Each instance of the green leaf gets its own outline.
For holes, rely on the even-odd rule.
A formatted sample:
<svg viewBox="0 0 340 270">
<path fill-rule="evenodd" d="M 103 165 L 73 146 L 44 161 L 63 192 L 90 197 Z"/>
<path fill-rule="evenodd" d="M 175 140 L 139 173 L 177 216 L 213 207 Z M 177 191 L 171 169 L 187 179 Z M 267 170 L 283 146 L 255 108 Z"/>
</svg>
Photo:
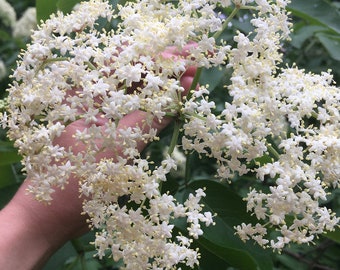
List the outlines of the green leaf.
<svg viewBox="0 0 340 270">
<path fill-rule="evenodd" d="M 296 48 L 301 49 L 305 42 L 310 38 L 314 36 L 317 31 L 321 31 L 325 30 L 325 27 L 317 25 L 311 25 L 309 26 L 305 26 L 293 32 L 291 36 L 292 38 L 291 45 L 295 47 Z"/>
<path fill-rule="evenodd" d="M 212 67 L 214 68 L 204 69 L 201 76 L 200 82 L 202 85 L 209 84 L 209 89 L 212 90 L 216 88 L 224 77 L 225 77 L 225 71 L 217 67 Z"/>
<path fill-rule="evenodd" d="M 75 257 L 77 254 L 72 246 L 70 242 L 68 242 L 63 246 L 56 252 L 50 258 L 44 267 L 43 270 L 48 270 L 67 269 L 63 267 L 66 261 L 70 259 L 71 257 Z"/>
<path fill-rule="evenodd" d="M 57 5 L 56 5 L 58 9 L 59 10 L 66 14 L 66 13 L 70 13 L 75 5 L 81 2 L 81 0 L 59 0 L 58 2 L 57 0 Z"/>
<path fill-rule="evenodd" d="M 326 27 L 336 33 L 340 34 L 340 15 L 332 4 L 324 0 L 308 0 L 310 1 L 302 0 L 294 0 L 289 4 L 288 9 L 292 14 L 305 20 L 310 22 L 311 24 L 322 25 Z"/>
<path fill-rule="evenodd" d="M 17 153 L 17 149 L 13 147 L 13 143 L 11 142 L 4 141 L 0 141 L 0 166 L 2 165 L 6 165 L 14 163 L 20 161 L 22 157 Z"/>
<path fill-rule="evenodd" d="M 243 247 L 244 243 L 234 235 L 234 231 L 230 226 L 226 225 L 224 221 L 217 217 L 215 219 L 216 225 L 204 229 L 204 234 L 197 241 L 208 250 L 234 267 L 247 270 L 257 269 L 257 262 L 249 252 Z"/>
<path fill-rule="evenodd" d="M 76 240 L 78 242 L 81 249 L 77 252 L 76 248 L 72 243 L 72 241 L 69 241 L 50 257 L 48 261 L 42 270 L 55 270 L 74 269 L 72 270 L 79 269 L 85 269 L 81 267 L 81 261 L 79 256 L 83 255 L 86 260 L 86 265 L 88 270 L 103 269 L 99 265 L 98 259 L 94 257 L 95 252 L 94 250 L 94 246 L 90 245 L 93 249 L 91 251 L 87 251 L 87 247 L 91 241 L 93 241 L 95 237 L 94 231 L 90 231 Z M 70 267 L 73 262 L 74 262 L 73 267 Z"/>
<path fill-rule="evenodd" d="M 281 254 L 281 255 L 277 257 L 277 259 L 285 268 L 282 269 L 290 269 L 306 270 L 308 269 L 308 265 L 305 264 L 305 262 L 298 260 L 297 259 L 285 254 Z M 279 268 L 281 269 L 283 268 Z"/>
<path fill-rule="evenodd" d="M 243 222 L 251 223 L 257 222 L 257 219 L 246 212 L 246 202 L 242 198 L 226 184 L 212 180 L 198 180 L 190 183 L 189 187 L 195 190 L 202 188 L 206 188 L 205 192 L 207 196 L 203 198 L 204 204 L 216 213 L 217 213 L 219 218 L 223 219 L 228 225 L 232 227 L 238 225 Z"/>
<path fill-rule="evenodd" d="M 340 229 L 338 226 L 334 231 L 328 232 L 324 234 L 324 236 L 340 244 Z"/>
<path fill-rule="evenodd" d="M 205 192 L 207 196 L 201 200 L 205 207 L 205 210 L 218 214 L 214 219 L 217 224 L 207 227 L 203 227 L 204 234 L 196 241 L 207 250 L 234 267 L 241 269 L 249 270 L 256 269 L 269 270 L 273 269 L 273 265 L 271 257 L 271 253 L 255 245 L 251 242 L 247 243 L 242 242 L 239 237 L 235 234 L 234 226 L 243 222 L 247 223 L 256 221 L 254 217 L 250 216 L 246 211 L 246 205 L 240 196 L 230 189 L 227 185 L 211 180 L 201 180 L 190 183 L 185 193 L 193 192 L 199 188 L 206 188 Z M 185 223 L 182 219 L 182 223 L 176 223 L 176 226 L 180 227 L 183 231 L 185 227 Z M 184 200 L 186 194 L 181 194 Z M 178 199 L 180 196 L 176 196 Z"/>
<path fill-rule="evenodd" d="M 11 164 L 17 162 L 19 162 L 21 160 L 21 156 L 15 151 L 10 151 L 12 152 L 0 152 L 0 166 L 2 165 Z"/>
<path fill-rule="evenodd" d="M 217 256 L 209 251 L 204 247 L 198 243 L 197 242 L 197 246 L 193 246 L 193 248 L 194 248 L 198 247 L 201 255 L 201 258 L 199 262 L 199 270 L 219 270 L 230 269 L 228 268 L 230 265 L 222 259 Z"/>
<path fill-rule="evenodd" d="M 0 168 L 1 177 L 0 180 L 0 189 L 4 187 L 9 186 L 13 184 L 18 183 L 17 179 L 16 174 L 12 165 L 8 165 L 1 165 Z"/>
<path fill-rule="evenodd" d="M 39 22 L 42 20 L 44 21 L 49 18 L 51 14 L 56 12 L 57 10 L 57 6 L 58 0 L 36 0 L 37 19 L 38 23 Z"/>
<path fill-rule="evenodd" d="M 317 33 L 316 36 L 326 49 L 331 57 L 336 60 L 339 61 L 340 61 L 340 35 L 337 36 L 325 33 L 319 32 L 321 33 Z"/>
<path fill-rule="evenodd" d="M 14 195 L 18 189 L 20 185 L 19 183 L 15 183 L 17 184 L 12 184 L 5 187 L 1 187 L 0 190 L 0 209 L 2 209 L 10 200 Z M 1 172 L 2 174 L 2 171 Z"/>
</svg>

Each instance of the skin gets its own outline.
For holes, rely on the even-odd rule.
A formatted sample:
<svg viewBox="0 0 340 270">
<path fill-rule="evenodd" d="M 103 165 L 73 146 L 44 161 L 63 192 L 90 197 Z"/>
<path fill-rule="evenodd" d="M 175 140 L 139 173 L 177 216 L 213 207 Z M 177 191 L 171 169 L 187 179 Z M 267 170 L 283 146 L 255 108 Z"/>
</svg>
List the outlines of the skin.
<svg viewBox="0 0 340 270">
<path fill-rule="evenodd" d="M 26 189 L 30 182 L 27 178 L 10 202 L 0 212 L 0 233 L 2 231 L 0 245 L 0 269 L 13 270 L 18 270 L 41 269 L 53 253 L 69 240 L 80 236 L 89 230 L 88 225 L 86 222 L 87 216 L 81 215 L 82 209 L 82 198 L 79 198 L 79 192 L 78 179 L 71 177 L 68 184 L 64 190 L 57 190 L 53 195 L 53 202 L 49 205 L 36 201 L 31 194 L 27 194 Z M 53 142 L 67 148 L 71 146 L 74 152 L 81 152 L 86 149 L 86 145 L 76 144 L 72 135 L 78 130 L 82 130 L 89 126 L 82 120 L 78 120 L 68 125 L 64 133 Z M 145 113 L 140 111 L 136 111 L 126 116 L 120 121 L 120 128 L 133 127 L 142 124 L 145 118 Z M 196 71 L 196 67 L 188 67 L 181 78 L 181 83 L 185 90 L 184 95 L 188 92 L 194 77 Z M 173 119 L 167 118 L 160 123 L 154 120 L 153 127 L 160 131 L 170 123 Z M 174 48 L 170 48 L 163 53 L 165 57 L 175 57 L 186 52 L 176 52 Z M 97 161 L 104 157 L 115 157 L 117 153 L 107 151 L 97 156 Z M 138 148 L 141 152 L 146 145 L 142 142 L 138 142 Z M 78 145 L 75 149 L 74 145 Z M 119 145 L 118 150 L 119 156 Z"/>
</svg>

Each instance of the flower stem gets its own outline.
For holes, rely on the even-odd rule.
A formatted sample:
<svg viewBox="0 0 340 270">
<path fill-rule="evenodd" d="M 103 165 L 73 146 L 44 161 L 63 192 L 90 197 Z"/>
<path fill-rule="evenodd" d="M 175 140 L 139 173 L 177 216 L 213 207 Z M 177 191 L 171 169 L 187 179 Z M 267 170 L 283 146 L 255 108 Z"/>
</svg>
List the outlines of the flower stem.
<svg viewBox="0 0 340 270">
<path fill-rule="evenodd" d="M 233 10 L 229 16 L 224 22 L 222 25 L 222 29 L 219 31 L 214 33 L 212 37 L 216 40 L 224 31 L 228 26 L 228 25 L 233 18 L 238 12 L 241 8 L 240 6 L 236 6 Z M 192 90 L 195 90 L 198 84 L 202 71 L 202 67 L 198 67 L 195 75 L 190 87 L 190 90 L 188 94 L 187 99 L 190 99 L 192 95 Z"/>
<path fill-rule="evenodd" d="M 85 63 L 88 67 L 90 70 L 96 70 L 96 68 L 90 61 L 86 61 Z"/>
<path fill-rule="evenodd" d="M 59 57 L 55 58 L 48 58 L 43 61 L 39 66 L 35 73 L 35 76 L 37 76 L 38 72 L 43 70 L 47 65 L 54 62 L 66 61 L 70 58 L 66 57 Z"/>
<path fill-rule="evenodd" d="M 313 110 L 311 113 L 311 116 L 317 120 L 318 118 L 318 113 Z"/>
<path fill-rule="evenodd" d="M 82 254 L 80 260 L 81 260 L 80 263 L 81 261 L 81 266 L 82 270 L 87 270 L 88 269 L 85 256 L 83 255 L 85 254 Z"/>
<path fill-rule="evenodd" d="M 214 35 L 212 37 L 216 40 L 224 31 L 228 26 L 228 25 L 238 12 L 241 8 L 240 6 L 236 6 L 228 17 L 223 23 L 222 25 L 222 29 L 219 31 L 214 33 Z"/>
<path fill-rule="evenodd" d="M 267 147 L 268 152 L 277 160 L 280 158 L 280 155 L 271 144 L 268 144 Z"/>
<path fill-rule="evenodd" d="M 177 118 L 174 122 L 174 128 L 173 132 L 172 137 L 168 151 L 168 153 L 170 156 L 173 152 L 177 144 L 179 136 L 181 125 L 182 127 L 182 122 L 178 119 Z"/>
<path fill-rule="evenodd" d="M 195 90 L 197 86 L 201 75 L 202 69 L 202 67 L 198 67 L 200 68 L 197 68 L 197 70 L 193 80 L 190 87 L 190 91 L 193 90 Z M 189 94 L 190 96 L 190 93 Z"/>
<path fill-rule="evenodd" d="M 198 67 L 195 74 L 194 78 L 191 84 L 190 89 L 186 98 L 188 100 L 190 99 L 192 95 L 194 90 L 195 90 L 197 86 L 201 75 L 202 69 L 202 67 Z"/>
<path fill-rule="evenodd" d="M 82 254 L 84 253 L 84 249 L 82 244 L 80 240 L 76 238 L 74 239 L 73 239 L 70 241 L 74 249 L 76 250 L 77 254 L 81 255 Z"/>
<path fill-rule="evenodd" d="M 185 180 L 185 185 L 189 184 L 188 183 L 191 179 L 192 158 L 192 154 L 187 154 L 186 156 L 185 171 L 184 182 Z"/>
</svg>

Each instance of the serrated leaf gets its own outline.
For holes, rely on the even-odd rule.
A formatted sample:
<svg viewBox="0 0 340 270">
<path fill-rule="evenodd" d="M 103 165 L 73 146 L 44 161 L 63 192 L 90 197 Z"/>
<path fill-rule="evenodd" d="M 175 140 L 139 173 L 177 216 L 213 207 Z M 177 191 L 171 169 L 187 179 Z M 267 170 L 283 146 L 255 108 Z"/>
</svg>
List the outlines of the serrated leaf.
<svg viewBox="0 0 340 270">
<path fill-rule="evenodd" d="M 340 244 L 340 229 L 339 227 L 337 228 L 333 231 L 325 233 L 324 236 Z"/>
<path fill-rule="evenodd" d="M 13 143 L 8 141 L 0 141 L 0 166 L 4 165 L 8 165 L 17 162 L 19 162 L 22 158 L 18 153 L 16 148 L 13 147 Z"/>
<path fill-rule="evenodd" d="M 252 216 L 246 212 L 246 202 L 234 191 L 229 188 L 227 184 L 213 180 L 201 180 L 195 181 L 188 186 L 194 190 L 201 188 L 206 188 L 205 193 L 206 191 L 207 197 L 203 198 L 204 204 L 213 210 L 218 216 L 224 220 L 232 227 L 238 225 L 243 222 L 249 223 L 258 221 Z"/>
<path fill-rule="evenodd" d="M 0 190 L 0 209 L 2 209 L 9 201 L 14 195 L 18 189 L 20 185 L 19 183 L 15 183 L 15 184 L 8 185 L 5 187 L 1 187 Z"/>
<path fill-rule="evenodd" d="M 217 214 L 214 220 L 217 223 L 208 227 L 203 227 L 204 234 L 197 240 L 200 245 L 232 266 L 241 269 L 249 270 L 256 269 L 269 270 L 273 269 L 273 264 L 269 252 L 257 246 L 250 242 L 246 243 L 242 242 L 239 237 L 235 234 L 234 226 L 243 223 L 255 222 L 255 218 L 249 215 L 246 211 L 246 205 L 240 196 L 225 185 L 211 180 L 201 180 L 190 183 L 186 191 L 178 194 L 177 198 L 186 197 L 184 193 L 192 193 L 199 188 L 206 188 L 205 192 L 207 196 L 201 200 L 206 210 Z M 185 222 L 182 221 L 176 224 L 183 231 L 185 228 Z"/>
<path fill-rule="evenodd" d="M 340 61 L 340 35 L 336 36 L 325 33 L 319 32 L 321 33 L 317 33 L 316 36 L 322 44 L 326 49 L 331 57 L 336 60 L 339 61 Z"/>
<path fill-rule="evenodd" d="M 310 23 L 318 25 L 322 25 L 326 27 L 339 34 L 340 34 L 340 18 L 339 14 L 331 3 L 327 1 L 323 0 L 308 0 L 310 1 L 302 0 L 294 0 L 289 4 L 288 9 L 292 14 L 310 22 Z"/>
<path fill-rule="evenodd" d="M 202 260 L 201 258 L 199 265 L 199 270 L 219 270 L 230 269 L 227 267 L 231 266 L 229 264 L 214 254 L 209 251 L 204 247 L 198 243 L 197 246 L 199 249 L 201 256 Z M 195 247 L 192 248 L 196 248 L 196 245 Z"/>
<path fill-rule="evenodd" d="M 234 230 L 224 222 L 221 218 L 218 217 L 214 219 L 216 223 L 214 226 L 210 226 L 203 229 L 204 233 L 197 241 L 209 251 L 228 263 L 234 267 L 247 270 L 258 269 L 258 266 L 256 261 L 253 257 L 244 247 L 244 243 L 234 234 Z"/>
<path fill-rule="evenodd" d="M 56 5 L 58 9 L 59 10 L 63 12 L 64 14 L 69 13 L 70 13 L 75 5 L 81 2 L 81 0 L 59 0 Z"/>
<path fill-rule="evenodd" d="M 0 152 L 0 166 L 5 165 L 12 164 L 20 161 L 22 157 L 15 151 L 10 151 L 6 152 Z"/>
<path fill-rule="evenodd" d="M 278 261 L 283 265 L 287 267 L 283 269 L 291 269 L 306 270 L 308 266 L 303 262 L 302 261 L 298 261 L 297 259 L 292 257 L 288 255 L 283 254 L 277 257 Z"/>
<path fill-rule="evenodd" d="M 56 12 L 57 10 L 57 4 L 58 0 L 36 0 L 37 22 L 38 21 L 39 23 L 42 19 L 44 21 L 49 18 L 51 14 Z"/>
<path fill-rule="evenodd" d="M 312 26 L 305 26 L 298 30 L 292 33 L 291 37 L 292 37 L 291 45 L 295 47 L 296 48 L 301 49 L 304 44 L 306 40 L 314 36 L 317 31 L 321 31 L 326 29 L 325 28 L 324 26 L 314 25 L 310 25 Z"/>
<path fill-rule="evenodd" d="M 15 174 L 13 169 L 11 165 L 1 165 L 0 168 L 1 177 L 0 180 L 0 189 L 3 189 L 1 188 L 9 186 L 16 183 L 17 183 L 16 175 Z"/>
<path fill-rule="evenodd" d="M 213 67 L 215 68 L 205 69 L 202 72 L 200 82 L 202 85 L 209 84 L 209 87 L 210 91 L 216 88 L 224 77 L 225 77 L 225 71 L 222 70 L 217 67 Z"/>
</svg>

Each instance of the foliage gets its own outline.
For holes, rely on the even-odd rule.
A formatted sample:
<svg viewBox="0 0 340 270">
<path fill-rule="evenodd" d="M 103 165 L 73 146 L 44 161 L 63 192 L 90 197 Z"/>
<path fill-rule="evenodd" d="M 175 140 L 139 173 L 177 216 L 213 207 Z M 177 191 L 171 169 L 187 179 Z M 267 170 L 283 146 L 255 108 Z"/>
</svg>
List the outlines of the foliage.
<svg viewBox="0 0 340 270">
<path fill-rule="evenodd" d="M 248 191 L 250 186 L 257 185 L 265 190 L 271 185 L 270 181 L 258 183 L 248 176 L 235 176 L 228 185 L 214 180 L 215 165 L 209 160 L 196 154 L 187 155 L 186 171 L 182 174 L 170 173 L 169 180 L 161 187 L 165 191 L 169 191 L 179 202 L 183 202 L 189 193 L 199 188 L 206 188 L 206 197 L 203 201 L 205 209 L 218 214 L 215 218 L 216 225 L 205 228 L 203 236 L 194 242 L 194 246 L 199 248 L 202 255 L 199 269 L 264 269 L 338 269 L 340 265 L 338 255 L 340 251 L 340 230 L 321 235 L 312 246 L 293 244 L 283 250 L 280 255 L 269 250 L 264 250 L 252 242 L 243 243 L 235 233 L 234 226 L 254 221 L 255 217 L 250 215 L 246 211 L 246 204 L 242 199 Z M 293 0 L 289 8 L 293 16 L 294 28 L 291 41 L 284 46 L 285 59 L 288 65 L 295 63 L 308 71 L 319 72 L 329 69 L 333 70 L 336 82 L 340 82 L 340 4 L 334 1 L 318 0 L 305 1 L 301 0 Z M 94 255 L 94 247 L 88 244 L 95 237 L 92 232 L 83 237 L 69 242 L 54 255 L 44 269 L 118 269 L 122 262 L 114 263 L 109 257 L 99 261 Z M 1 131 L 0 138 L 0 170 L 2 177 L 0 181 L 0 204 L 2 208 L 12 196 L 24 177 L 20 172 L 20 158 L 12 144 L 6 138 L 5 131 Z M 29 39 L 17 39 L 12 37 L 9 29 L 2 26 L 0 21 L 0 57 L 5 63 L 9 70 L 15 67 L 15 60 L 20 50 L 24 48 Z M 226 98 L 220 91 L 229 78 L 230 74 L 226 74 L 215 68 L 202 72 L 201 83 L 209 83 L 218 110 Z M 53 12 L 58 10 L 68 13 L 77 1 L 57 0 L 52 1 L 36 0 L 38 21 L 46 19 Z M 171 139 L 171 126 L 161 134 L 161 141 L 152 144 L 144 151 L 144 155 L 162 155 L 162 151 Z M 334 190 L 325 204 L 340 216 L 340 198 L 339 190 Z M 233 25 L 246 32 L 251 28 L 248 17 L 243 12 L 231 21 Z M 32 1 L 21 1 L 21 4 L 10 1 L 20 15 L 26 7 L 32 6 Z M 9 76 L 0 81 L 1 96 L 6 97 L 5 89 L 10 82 Z M 227 39 L 233 36 L 235 29 L 230 27 L 220 36 Z M 179 220 L 176 224 L 176 230 L 185 233 L 185 220 Z M 267 156 L 263 156 L 258 162 L 266 163 Z M 119 2 L 126 1 L 110 1 L 115 5 Z"/>
<path fill-rule="evenodd" d="M 292 42 L 287 47 L 287 56 L 290 60 L 290 63 L 295 62 L 296 64 L 314 72 L 320 72 L 323 70 L 332 69 L 335 76 L 335 81 L 340 82 L 340 37 L 339 14 L 340 7 L 337 1 L 328 2 L 315 0 L 309 1 L 308 6 L 304 0 L 296 0 L 291 3 L 290 7 L 294 20 L 294 31 L 292 35 Z"/>
</svg>

